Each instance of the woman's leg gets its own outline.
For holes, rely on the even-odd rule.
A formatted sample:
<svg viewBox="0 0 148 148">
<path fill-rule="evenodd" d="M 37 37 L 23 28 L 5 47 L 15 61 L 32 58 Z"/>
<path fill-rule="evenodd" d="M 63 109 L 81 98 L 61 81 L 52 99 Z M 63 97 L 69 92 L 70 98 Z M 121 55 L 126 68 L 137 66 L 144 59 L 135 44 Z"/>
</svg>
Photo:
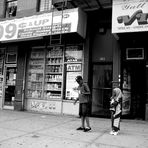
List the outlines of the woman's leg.
<svg viewBox="0 0 148 148">
<path fill-rule="evenodd" d="M 90 127 L 89 117 L 85 117 L 86 121 L 86 122 L 87 127 L 91 128 Z"/>
<path fill-rule="evenodd" d="M 115 113 L 111 112 L 111 130 L 114 131 L 114 125 L 113 127 L 114 123 L 114 114 Z"/>
</svg>

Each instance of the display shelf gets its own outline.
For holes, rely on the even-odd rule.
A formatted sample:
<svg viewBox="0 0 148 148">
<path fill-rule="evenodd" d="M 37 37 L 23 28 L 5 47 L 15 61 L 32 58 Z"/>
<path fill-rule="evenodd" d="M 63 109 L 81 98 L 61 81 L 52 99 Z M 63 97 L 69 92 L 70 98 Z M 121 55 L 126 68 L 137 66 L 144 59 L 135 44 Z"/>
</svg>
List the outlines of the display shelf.
<svg viewBox="0 0 148 148">
<path fill-rule="evenodd" d="M 38 99 L 42 98 L 43 94 L 44 77 L 44 71 L 45 67 L 44 69 L 45 61 L 44 63 L 45 59 L 45 54 L 43 49 L 33 49 L 30 56 L 30 60 L 28 62 L 29 65 L 28 68 L 27 87 L 27 97 L 29 98 L 33 98 Z"/>
<path fill-rule="evenodd" d="M 47 99 L 60 99 L 62 97 L 62 93 L 63 77 L 63 51 L 62 47 L 58 46 L 53 46 L 55 47 L 49 47 L 47 51 L 46 57 L 45 78 L 44 96 Z"/>
</svg>

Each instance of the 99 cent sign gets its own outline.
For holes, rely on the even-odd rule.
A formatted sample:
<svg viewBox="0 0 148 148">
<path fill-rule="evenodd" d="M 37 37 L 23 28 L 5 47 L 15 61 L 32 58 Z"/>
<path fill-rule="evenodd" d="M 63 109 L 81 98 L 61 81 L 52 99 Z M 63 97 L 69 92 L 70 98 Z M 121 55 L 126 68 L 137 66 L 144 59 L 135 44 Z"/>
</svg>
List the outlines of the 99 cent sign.
<svg viewBox="0 0 148 148">
<path fill-rule="evenodd" d="M 12 23 L 11 25 L 11 23 L 5 26 L 0 25 L 0 40 L 3 38 L 9 39 L 13 38 L 16 34 L 17 32 L 17 28 L 16 24 Z"/>
<path fill-rule="evenodd" d="M 52 13 L 46 13 L 38 15 L 36 15 L 28 17 L 20 18 L 11 20 L 3 21 L 0 22 L 0 41 L 14 40 L 19 39 L 29 38 L 41 36 L 46 36 L 52 34 L 66 33 L 73 32 L 77 32 L 78 20 L 78 9 L 76 8 L 72 10 L 74 11 L 68 11 L 64 10 L 63 14 L 59 12 L 58 13 L 58 14 L 53 17 L 55 18 L 52 18 Z M 60 18 L 63 16 L 63 19 Z M 61 21 L 62 19 L 62 23 Z"/>
</svg>

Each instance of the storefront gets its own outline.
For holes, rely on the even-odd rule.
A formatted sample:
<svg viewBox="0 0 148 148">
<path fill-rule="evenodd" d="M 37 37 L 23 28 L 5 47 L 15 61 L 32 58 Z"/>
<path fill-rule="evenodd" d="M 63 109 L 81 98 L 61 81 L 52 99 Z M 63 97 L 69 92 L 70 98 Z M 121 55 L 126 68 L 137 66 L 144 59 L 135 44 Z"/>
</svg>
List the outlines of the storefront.
<svg viewBox="0 0 148 148">
<path fill-rule="evenodd" d="M 92 88 L 92 116 L 110 117 L 109 107 L 109 103 L 112 92 L 113 87 L 119 87 L 122 89 L 124 96 L 122 102 L 122 110 L 123 118 L 142 119 L 147 119 L 148 114 L 147 103 L 147 90 L 148 86 L 147 79 L 147 62 L 148 56 L 147 52 L 148 48 L 147 42 L 148 40 L 144 36 L 148 35 L 147 31 L 148 27 L 147 19 L 148 9 L 148 2 L 144 0 L 140 1 L 135 0 L 135 1 L 114 0 L 113 3 L 112 9 L 106 10 L 99 10 L 90 14 L 90 20 L 88 21 L 91 29 L 91 34 L 90 38 L 91 46 L 91 68 L 90 66 L 92 76 L 91 80 Z M 93 17 L 100 19 L 93 19 Z"/>
<path fill-rule="evenodd" d="M 147 115 L 148 115 L 146 111 L 147 110 L 146 106 L 147 102 L 147 80 L 146 82 L 147 76 L 147 58 L 148 60 L 147 51 L 148 47 L 147 43 L 147 39 L 143 37 L 148 35 L 147 31 L 148 27 L 147 19 L 148 11 L 148 2 L 145 0 L 142 1 L 134 0 L 132 2 L 128 1 L 119 0 L 115 0 L 113 1 L 112 14 L 112 33 L 118 36 L 118 41 L 120 45 L 121 57 L 121 80 L 120 87 L 122 88 L 124 96 L 123 99 L 123 115 L 125 115 L 125 117 L 132 118 L 143 119 L 147 119 Z"/>
<path fill-rule="evenodd" d="M 50 13 L 46 13 L 23 18 L 14 19 L 10 21 L 9 20 L 1 22 L 0 25 L 2 32 L 0 38 L 1 42 L 1 74 L 1 84 L 1 89 L 0 104 L 1 108 L 20 110 L 26 110 L 45 113 L 57 113 L 70 114 L 77 115 L 79 107 L 77 103 L 74 107 L 73 103 L 77 96 L 77 92 L 75 92 L 73 88 L 77 87 L 77 83 L 75 81 L 75 77 L 78 75 L 83 75 L 84 69 L 84 39 L 86 35 L 86 14 L 77 8 L 75 9 L 69 9 L 62 12 L 54 12 L 54 16 Z M 51 36 L 57 34 L 61 34 L 61 44 L 51 44 Z"/>
<path fill-rule="evenodd" d="M 37 47 L 32 47 L 28 60 L 27 67 L 26 91 L 26 95 L 25 95 L 27 100 L 25 105 L 27 110 L 29 110 L 41 112 L 47 112 L 71 114 L 78 114 L 78 103 L 75 107 L 73 104 L 74 99 L 76 99 L 78 93 L 73 90 L 76 86 L 77 88 L 77 84 L 75 81 L 75 77 L 78 75 L 82 75 L 83 69 L 82 70 L 83 55 L 82 57 L 83 49 L 83 45 L 71 45 L 61 46 L 55 45 L 57 46 Z"/>
</svg>

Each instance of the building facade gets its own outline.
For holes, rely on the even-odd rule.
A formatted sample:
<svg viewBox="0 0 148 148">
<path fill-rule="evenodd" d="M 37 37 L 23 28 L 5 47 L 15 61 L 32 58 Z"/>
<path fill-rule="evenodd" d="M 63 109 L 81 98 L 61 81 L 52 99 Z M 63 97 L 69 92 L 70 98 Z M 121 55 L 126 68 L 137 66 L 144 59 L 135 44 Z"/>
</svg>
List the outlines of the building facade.
<svg viewBox="0 0 148 148">
<path fill-rule="evenodd" d="M 134 118 L 147 119 L 148 114 L 147 107 L 147 49 L 148 47 L 146 38 L 140 37 L 148 34 L 146 31 L 134 31 L 130 32 L 125 30 L 121 32 L 117 31 L 113 32 L 114 28 L 113 19 L 113 9 L 116 5 L 113 4 L 111 8 L 86 11 L 79 8 L 72 8 L 67 1 L 62 1 L 63 5 L 54 5 L 52 1 L 48 0 L 46 2 L 34 0 L 18 0 L 10 1 L 1 0 L 0 19 L 0 29 L 1 33 L 0 40 L 0 47 L 1 65 L 0 69 L 1 87 L 0 105 L 1 109 L 24 110 L 43 113 L 52 113 L 78 115 L 79 108 L 78 104 L 73 106 L 74 99 L 78 96 L 74 89 L 77 85 L 74 78 L 78 75 L 82 75 L 86 83 L 88 83 L 91 89 L 91 102 L 90 107 L 92 116 L 110 117 L 109 106 L 109 102 L 113 87 L 120 87 L 124 93 L 123 104 L 123 117 L 128 118 Z M 137 6 L 142 8 L 147 4 L 141 3 Z M 56 3 L 57 4 L 61 3 L 61 1 Z"/>
</svg>

